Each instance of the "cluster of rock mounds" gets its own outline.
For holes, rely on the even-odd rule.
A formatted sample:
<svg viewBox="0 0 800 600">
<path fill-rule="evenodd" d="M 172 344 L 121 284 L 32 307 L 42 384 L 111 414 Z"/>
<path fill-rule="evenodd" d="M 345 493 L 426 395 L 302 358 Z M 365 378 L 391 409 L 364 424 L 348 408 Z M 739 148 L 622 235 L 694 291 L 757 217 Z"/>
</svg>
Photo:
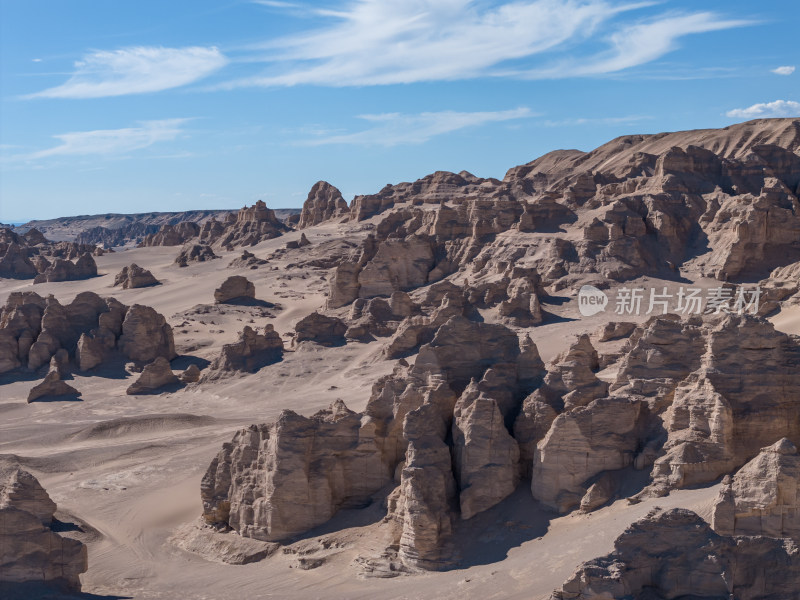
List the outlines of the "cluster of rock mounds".
<svg viewBox="0 0 800 600">
<path fill-rule="evenodd" d="M 135 304 L 129 307 L 112 298 L 102 298 L 93 292 L 81 292 L 70 304 L 62 305 L 53 295 L 43 298 L 34 292 L 12 292 L 0 312 L 0 372 L 24 369 L 35 371 L 50 362 L 50 368 L 44 380 L 32 389 L 29 401 L 45 396 L 60 395 L 77 395 L 77 391 L 64 381 L 70 360 L 82 371 L 90 371 L 118 355 L 133 362 L 135 368 L 140 368 L 160 358 L 169 361 L 176 357 L 172 330 L 165 318 L 151 307 Z"/>
<path fill-rule="evenodd" d="M 459 506 L 463 514 L 474 514 L 497 503 L 515 488 L 519 475 L 514 441 L 506 424 L 521 400 L 542 375 L 543 366 L 534 345 L 503 326 L 476 322 L 456 315 L 441 326 L 431 341 L 421 347 L 415 366 L 398 366 L 394 374 L 377 382 L 364 414 L 353 413 L 340 401 L 309 419 L 285 410 L 274 424 L 253 426 L 238 433 L 213 462 L 201 484 L 205 519 L 210 523 L 264 541 L 283 540 L 329 520 L 340 508 L 363 506 L 380 490 L 397 485 L 390 498 L 390 522 L 399 548 L 396 560 L 408 568 L 437 568 L 450 560 L 446 542 Z M 459 458 L 453 463 L 450 445 Z"/>
<path fill-rule="evenodd" d="M 223 345 L 220 353 L 202 373 L 197 375 L 200 381 L 211 381 L 223 378 L 235 373 L 253 373 L 268 365 L 278 362 L 283 358 L 284 344 L 280 336 L 274 329 L 273 324 L 267 324 L 262 334 L 248 325 L 240 333 L 236 342 Z"/>
<path fill-rule="evenodd" d="M 24 585 L 43 586 L 67 592 L 80 592 L 81 586 L 79 576 L 88 569 L 88 556 L 86 546 L 77 540 L 64 537 L 53 529 L 54 515 L 57 507 L 35 477 L 17 466 L 1 465 L 0 470 L 0 589 L 22 591 Z"/>
<path fill-rule="evenodd" d="M 0 231 L 0 277 L 19 279 L 33 279 L 35 283 L 55 282 L 79 280 L 97 276 L 97 267 L 92 254 L 99 255 L 104 251 L 92 245 L 79 244 L 74 242 L 49 242 L 37 229 L 32 229 L 20 236 L 7 227 Z"/>
<path fill-rule="evenodd" d="M 322 181 L 314 185 L 299 221 L 305 227 L 327 221 L 359 221 L 376 216 L 373 235 L 338 265 L 331 283 L 328 307 L 345 306 L 355 299 L 389 295 L 392 291 L 413 289 L 461 271 L 472 280 L 486 277 L 500 262 L 538 270 L 545 285 L 560 289 L 597 278 L 622 281 L 645 275 L 673 275 L 679 270 L 728 281 L 767 274 L 772 269 L 800 261 L 800 191 L 799 120 L 786 119 L 745 123 L 720 130 L 619 138 L 591 152 L 558 151 L 509 171 L 503 180 L 478 178 L 468 173 L 437 172 L 417 181 L 388 186 L 375 195 L 356 197 L 346 212 L 337 189 Z"/>
<path fill-rule="evenodd" d="M 175 246 L 184 245 L 183 253 L 187 262 L 194 260 L 206 260 L 197 247 L 206 247 L 213 256 L 213 249 L 230 249 L 238 247 L 255 245 L 262 241 L 278 237 L 288 230 L 288 226 L 276 217 L 275 212 L 267 207 L 265 203 L 259 200 L 252 207 L 244 207 L 235 214 L 231 213 L 221 222 L 213 218 L 201 224 L 187 221 L 172 225 L 164 225 L 157 233 L 146 236 L 139 245 L 143 247 L 160 246 Z"/>
<path fill-rule="evenodd" d="M 761 452 L 731 477 L 727 475 L 713 508 L 711 526 L 690 510 L 679 509 L 663 512 L 655 511 L 632 525 L 616 540 L 612 554 L 584 563 L 562 587 L 551 596 L 552 600 L 588 600 L 642 598 L 662 599 L 684 597 L 721 598 L 745 598 L 753 600 L 780 600 L 797 597 L 800 586 L 800 553 L 797 548 L 800 538 L 800 455 L 792 441 L 782 438 Z"/>
<path fill-rule="evenodd" d="M 578 509 L 589 512 L 619 497 L 632 470 L 651 471 L 649 483 L 638 497 L 665 495 L 671 489 L 711 483 L 753 459 L 761 448 L 783 438 L 800 443 L 800 344 L 796 338 L 777 332 L 767 321 L 751 316 L 713 315 L 682 320 L 674 316 L 655 317 L 630 332 L 626 343 L 616 364 L 617 376 L 609 381 L 598 378 L 603 360 L 585 335 L 544 369 L 535 345 L 502 325 L 470 321 L 447 294 L 440 308 L 444 318 L 421 344 L 413 367 L 402 359 L 393 375 L 377 382 L 364 413 L 352 413 L 340 402 L 309 418 L 285 410 L 275 424 L 253 426 L 237 434 L 215 459 L 203 481 L 201 493 L 207 522 L 264 541 L 284 541 L 326 521 L 341 508 L 363 506 L 379 494 L 389 494 L 385 524 L 394 540 L 384 555 L 363 561 L 366 570 L 381 574 L 399 570 L 438 569 L 452 563 L 456 552 L 448 545 L 455 519 L 468 519 L 505 499 L 523 479 L 529 478 L 532 497 L 560 514 Z"/>
</svg>

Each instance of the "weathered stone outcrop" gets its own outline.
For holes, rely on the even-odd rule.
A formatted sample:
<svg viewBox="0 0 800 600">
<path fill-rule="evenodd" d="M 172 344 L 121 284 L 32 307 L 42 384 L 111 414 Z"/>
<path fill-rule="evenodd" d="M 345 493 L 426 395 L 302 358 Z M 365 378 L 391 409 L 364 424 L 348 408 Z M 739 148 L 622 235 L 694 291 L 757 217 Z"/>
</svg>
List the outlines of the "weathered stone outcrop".
<svg viewBox="0 0 800 600">
<path fill-rule="evenodd" d="M 765 536 L 777 538 L 791 537 L 800 542 L 800 454 L 792 442 L 785 438 L 762 450 L 758 455 L 746 464 L 732 477 L 727 476 L 714 507 L 712 526 L 718 533 L 728 535 Z"/>
<path fill-rule="evenodd" d="M 0 258 L 0 277 L 19 279 L 28 279 L 36 277 L 39 272 L 27 255 L 27 252 L 17 243 L 13 242 L 8 244 L 6 249 Z"/>
<path fill-rule="evenodd" d="M 97 276 L 97 266 L 91 254 L 87 252 L 81 255 L 75 263 L 67 259 L 56 258 L 45 270 L 34 278 L 34 283 L 56 282 L 80 280 Z"/>
<path fill-rule="evenodd" d="M 294 341 L 298 344 L 305 341 L 312 341 L 321 345 L 332 346 L 340 345 L 345 343 L 345 334 L 347 331 L 347 324 L 339 318 L 328 316 L 315 312 L 313 312 L 296 323 L 295 328 L 295 336 Z"/>
<path fill-rule="evenodd" d="M 136 380 L 127 388 L 126 393 L 130 395 L 158 393 L 164 387 L 177 385 L 180 381 L 174 374 L 167 359 L 160 355 L 152 362 L 146 365 Z"/>
<path fill-rule="evenodd" d="M 27 401 L 29 403 L 43 398 L 64 396 L 75 397 L 80 395 L 79 391 L 70 385 L 63 381 L 63 370 L 64 366 L 57 356 L 52 357 L 49 370 L 43 381 L 32 388 L 28 394 Z M 61 359 L 63 362 L 63 355 Z"/>
<path fill-rule="evenodd" d="M 696 364 L 695 371 L 675 387 L 671 413 L 666 421 L 667 439 L 664 445 L 665 454 L 654 462 L 650 492 L 661 493 L 670 488 L 708 483 L 741 466 L 758 454 L 760 449 L 784 437 L 800 443 L 800 374 L 797 369 L 800 359 L 800 346 L 796 339 L 775 330 L 770 323 L 750 316 L 720 315 L 707 318 L 701 339 L 702 350 L 694 355 L 688 354 L 681 359 L 684 365 Z"/>
<path fill-rule="evenodd" d="M 298 225 L 298 229 L 309 227 L 331 219 L 346 216 L 348 212 L 348 205 L 337 188 L 326 182 L 320 181 L 313 185 L 303 206 Z"/>
<path fill-rule="evenodd" d="M 22 367 L 35 370 L 46 364 L 61 350 L 66 351 L 83 371 L 95 368 L 117 353 L 142 365 L 162 355 L 169 360 L 175 357 L 172 331 L 164 317 L 149 307 L 138 305 L 129 308 L 113 298 L 104 299 L 92 292 L 82 292 L 69 304 L 62 306 L 54 296 L 44 298 L 33 292 L 13 292 L 0 312 L 0 373 Z"/>
<path fill-rule="evenodd" d="M 201 228 L 199 224 L 193 222 L 185 221 L 175 224 L 165 224 L 155 233 L 146 236 L 139 245 L 142 247 L 165 246 L 177 246 L 182 245 L 199 235 Z"/>
<path fill-rule="evenodd" d="M 55 504 L 33 475 L 15 466 L 2 466 L 0 470 L 0 568 L 0 585 L 42 584 L 70 592 L 79 592 L 81 588 L 79 575 L 88 569 L 87 548 L 79 541 L 63 537 L 52 529 L 53 517 L 56 510 Z"/>
<path fill-rule="evenodd" d="M 113 286 L 120 286 L 124 289 L 129 289 L 146 287 L 158 285 L 159 281 L 153 276 L 151 272 L 133 263 L 129 266 L 126 266 L 116 275 Z"/>
<path fill-rule="evenodd" d="M 585 563 L 551 596 L 551 600 L 621 600 L 631 598 L 673 599 L 682 598 L 745 598 L 753 600 L 772 600 L 795 598 L 800 587 L 800 555 L 795 547 L 775 539 L 752 537 L 735 538 L 715 533 L 696 513 L 683 509 L 674 509 L 658 514 L 651 514 L 630 526 L 616 539 L 612 553 Z"/>
<path fill-rule="evenodd" d="M 219 258 L 210 246 L 204 243 L 189 242 L 185 244 L 181 251 L 174 261 L 179 267 L 186 267 L 191 262 L 203 262 Z"/>
<path fill-rule="evenodd" d="M 386 524 L 396 542 L 395 559 L 405 568 L 441 568 L 453 561 L 449 540 L 454 518 L 467 518 L 497 503 L 513 491 L 518 475 L 516 444 L 505 422 L 513 417 L 536 375 L 536 354 L 528 339 L 521 350 L 519 338 L 504 326 L 473 322 L 457 315 L 441 325 L 429 343 L 422 346 L 414 366 L 398 366 L 393 375 L 377 382 L 364 414 L 350 413 L 341 404 L 308 419 L 285 411 L 275 424 L 255 426 L 243 431 L 218 455 L 203 480 L 202 493 L 206 520 L 222 527 L 231 527 L 243 535 L 266 540 L 280 540 L 302 532 L 329 519 L 340 507 L 364 505 L 387 484 L 400 483 L 390 497 Z M 505 478 L 502 485 L 490 486 L 493 474 Z M 254 482 L 267 480 L 274 483 L 263 486 Z M 488 426 L 483 417 L 489 414 L 493 419 Z"/>
<path fill-rule="evenodd" d="M 263 334 L 259 334 L 249 326 L 245 326 L 237 342 L 224 345 L 219 355 L 209 366 L 202 378 L 211 379 L 217 379 L 233 372 L 254 372 L 270 364 L 280 361 L 284 350 L 283 341 L 271 324 L 267 324 Z"/>
<path fill-rule="evenodd" d="M 255 287 L 253 283 L 243 276 L 229 276 L 214 293 L 215 303 L 228 303 L 238 301 L 244 301 L 255 298 Z"/>
<path fill-rule="evenodd" d="M 175 349 L 172 329 L 166 322 L 165 317 L 150 307 L 134 303 L 126 312 L 121 327 L 121 335 L 118 340 L 118 347 L 125 356 L 138 363 L 149 363 L 159 357 L 171 360 L 177 356 Z"/>
</svg>

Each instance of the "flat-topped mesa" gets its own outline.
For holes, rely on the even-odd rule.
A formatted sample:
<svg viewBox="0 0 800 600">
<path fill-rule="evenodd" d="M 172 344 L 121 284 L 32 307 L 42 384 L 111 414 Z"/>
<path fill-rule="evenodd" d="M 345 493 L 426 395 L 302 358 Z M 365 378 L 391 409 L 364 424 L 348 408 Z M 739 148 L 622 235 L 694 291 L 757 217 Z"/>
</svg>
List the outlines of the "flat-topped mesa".
<svg viewBox="0 0 800 600">
<path fill-rule="evenodd" d="M 529 339 L 521 347 L 518 336 L 504 326 L 474 322 L 455 316 L 440 326 L 430 343 L 423 345 L 414 366 L 398 366 L 394 374 L 377 382 L 363 414 L 352 413 L 339 400 L 329 409 L 307 419 L 285 410 L 275 424 L 254 426 L 240 432 L 230 444 L 226 444 L 207 472 L 201 488 L 205 520 L 223 528 L 233 528 L 242 535 L 270 541 L 286 539 L 325 522 L 342 507 L 368 505 L 375 494 L 389 484 L 400 485 L 391 495 L 387 524 L 398 547 L 397 559 L 408 568 L 440 568 L 450 562 L 447 539 L 450 521 L 461 512 L 464 519 L 497 503 L 513 491 L 518 471 L 514 441 L 506 425 L 537 375 L 536 351 Z M 481 417 L 487 410 L 498 417 L 491 429 L 485 429 Z M 494 486 L 491 473 L 503 472 L 506 484 Z M 424 491 L 434 480 L 448 482 L 442 489 Z M 463 487 L 461 506 L 459 510 L 457 477 Z M 454 474 L 451 452 L 460 457 Z M 431 530 L 423 524 L 436 522 L 441 526 Z M 491 443 L 491 439 L 502 438 L 505 445 Z M 494 466 L 503 457 L 502 467 Z"/>
<path fill-rule="evenodd" d="M 652 512 L 630 526 L 615 540 L 613 553 L 585 562 L 552 596 L 550 600 L 587 600 L 641 598 L 748 598 L 766 600 L 796 598 L 800 583 L 800 555 L 794 547 L 783 540 L 754 537 L 732 537 L 717 534 L 700 516 L 686 509 L 673 509 L 662 513 Z"/>
<path fill-rule="evenodd" d="M 297 226 L 298 230 L 327 221 L 347 216 L 349 212 L 348 205 L 337 188 L 324 181 L 319 181 L 313 185 L 303 206 Z"/>
<path fill-rule="evenodd" d="M 80 541 L 63 537 L 54 531 L 52 527 L 56 505 L 34 476 L 18 467 L 5 465 L 0 467 L 0 566 L 0 585 L 23 592 L 29 584 L 32 596 L 42 593 L 41 585 L 57 590 L 80 593 L 81 587 L 79 575 L 88 569 L 87 549 Z"/>
</svg>

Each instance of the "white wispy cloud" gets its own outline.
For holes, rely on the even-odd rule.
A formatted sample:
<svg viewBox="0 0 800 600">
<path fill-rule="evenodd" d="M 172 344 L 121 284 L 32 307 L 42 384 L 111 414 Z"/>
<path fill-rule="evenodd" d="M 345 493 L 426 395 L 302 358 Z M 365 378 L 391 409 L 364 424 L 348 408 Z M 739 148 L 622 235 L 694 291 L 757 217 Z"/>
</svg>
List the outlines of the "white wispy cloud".
<svg viewBox="0 0 800 600">
<path fill-rule="evenodd" d="M 557 120 L 546 120 L 542 123 L 547 127 L 579 126 L 595 124 L 600 125 L 614 125 L 641 122 L 641 121 L 654 119 L 652 116 L 636 115 L 630 115 L 632 116 L 614 117 L 586 118 L 572 118 Z"/>
<path fill-rule="evenodd" d="M 174 119 L 143 121 L 136 127 L 118 129 L 72 132 L 53 136 L 60 144 L 51 148 L 24 155 L 17 155 L 16 159 L 33 160 L 62 156 L 112 156 L 146 148 L 160 142 L 174 141 L 184 131 L 181 126 L 191 119 L 180 118 Z"/>
<path fill-rule="evenodd" d="M 597 75 L 617 72 L 651 62 L 676 49 L 680 38 L 692 34 L 697 34 L 751 25 L 753 21 L 735 20 L 724 20 L 711 11 L 684 15 L 664 16 L 649 22 L 626 26 L 607 37 L 608 49 L 593 56 L 569 59 L 548 68 L 529 71 L 526 76 L 532 78 L 556 78 Z"/>
<path fill-rule="evenodd" d="M 358 117 L 372 124 L 370 128 L 354 133 L 332 135 L 300 141 L 299 145 L 316 146 L 334 144 L 347 144 L 388 147 L 405 144 L 421 144 L 436 136 L 492 122 L 506 121 L 534 116 L 528 108 L 522 107 L 515 109 L 502 111 L 470 112 L 443 111 L 414 114 L 389 113 L 369 115 L 362 115 Z"/>
<path fill-rule="evenodd" d="M 97 51 L 85 56 L 74 64 L 75 70 L 65 83 L 27 96 L 27 98 L 94 98 L 153 92 L 179 87 L 207 77 L 227 64 L 229 60 L 215 47 L 193 47 L 175 48 L 153 47 L 134 47 L 110 51 Z"/>
<path fill-rule="evenodd" d="M 750 25 L 752 21 L 725 19 L 713 12 L 667 13 L 636 24 L 621 22 L 625 16 L 660 2 L 621 2 L 613 0 L 520 0 L 498 4 L 475 0 L 351 0 L 338 10 L 308 9 L 331 18 L 328 26 L 272 40 L 255 48 L 245 60 L 266 63 L 266 72 L 224 83 L 217 87 L 225 89 L 247 86 L 290 86 L 304 84 L 328 86 L 360 86 L 468 79 L 493 76 L 541 78 L 606 74 L 651 62 L 675 49 L 681 36 Z M 277 0 L 255 0 L 268 6 L 303 7 L 302 3 Z M 545 66 L 533 66 L 545 59 Z M 566 57 L 559 62 L 558 53 Z"/>
<path fill-rule="evenodd" d="M 779 75 L 786 76 L 790 75 L 795 72 L 796 68 L 795 66 L 780 66 L 770 71 L 773 73 Z"/>
<path fill-rule="evenodd" d="M 788 100 L 777 100 L 769 103 L 758 103 L 746 108 L 734 109 L 726 112 L 726 116 L 734 118 L 752 119 L 759 118 L 794 117 L 800 117 L 800 102 Z"/>
</svg>

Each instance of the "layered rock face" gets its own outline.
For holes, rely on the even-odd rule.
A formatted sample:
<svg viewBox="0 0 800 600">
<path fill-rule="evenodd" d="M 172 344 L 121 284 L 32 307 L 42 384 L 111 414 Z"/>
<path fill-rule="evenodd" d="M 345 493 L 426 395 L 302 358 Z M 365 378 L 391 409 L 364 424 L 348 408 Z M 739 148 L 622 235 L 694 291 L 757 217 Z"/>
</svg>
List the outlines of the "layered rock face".
<svg viewBox="0 0 800 600">
<path fill-rule="evenodd" d="M 0 566 L 0 584 L 23 584 L 30 583 L 43 584 L 72 592 L 80 592 L 81 587 L 79 575 L 88 569 L 87 548 L 79 541 L 63 537 L 51 529 L 56 506 L 34 476 L 18 467 L 4 466 L 0 468 Z"/>
<path fill-rule="evenodd" d="M 129 289 L 146 287 L 158 285 L 159 281 L 155 278 L 149 270 L 144 269 L 134 263 L 129 266 L 126 266 L 116 275 L 113 286 L 120 286 L 124 289 Z"/>
<path fill-rule="evenodd" d="M 255 298 L 255 285 L 243 276 L 231 276 L 226 279 L 219 288 L 215 289 L 214 296 L 216 303 L 227 303 L 238 300 L 242 301 Z"/>
<path fill-rule="evenodd" d="M 128 307 L 112 298 L 103 299 L 93 292 L 81 292 L 69 305 L 62 305 L 52 295 L 45 299 L 33 292 L 12 292 L 0 314 L 0 373 L 23 367 L 35 370 L 48 363 L 62 348 L 73 358 L 81 370 L 89 370 L 101 364 L 118 351 L 124 356 L 142 365 L 162 356 L 170 360 L 176 356 L 172 331 L 165 318 L 150 307 L 139 305 Z"/>
<path fill-rule="evenodd" d="M 341 217 L 349 214 L 349 209 L 339 190 L 327 182 L 318 181 L 311 189 L 302 209 L 297 227 L 301 229 L 332 219 Z"/>
<path fill-rule="evenodd" d="M 518 450 L 505 422 L 511 419 L 532 379 L 541 374 L 542 363 L 531 359 L 531 347 L 521 349 L 517 335 L 503 326 L 472 322 L 462 317 L 453 317 L 440 327 L 431 341 L 422 347 L 414 367 L 398 367 L 394 375 L 377 382 L 364 414 L 354 414 L 338 402 L 327 411 L 306 419 L 286 410 L 275 424 L 255 426 L 243 431 L 218 455 L 203 480 L 202 493 L 206 520 L 219 526 L 233 528 L 241 534 L 265 540 L 283 540 L 324 522 L 342 507 L 368 504 L 373 494 L 395 481 L 395 472 L 400 472 L 399 486 L 391 495 L 388 522 L 398 545 L 397 560 L 406 567 L 438 568 L 450 562 L 447 541 L 453 518 L 467 518 L 499 502 L 514 489 L 518 476 Z M 506 484 L 499 487 L 492 482 L 495 475 L 503 477 Z M 490 414 L 494 425 L 486 429 L 483 417 Z M 254 481 L 272 481 L 272 485 L 254 485 Z M 462 485 L 460 501 L 456 480 Z"/>
<path fill-rule="evenodd" d="M 796 598 L 800 583 L 800 553 L 782 540 L 753 537 L 735 538 L 715 533 L 696 513 L 683 509 L 675 509 L 659 514 L 651 514 L 630 526 L 615 542 L 615 550 L 609 555 L 584 563 L 559 591 L 553 593 L 550 600 L 602 600 L 636 598 L 660 599 L 687 598 L 745 598 L 753 600 L 774 600 Z"/>
<path fill-rule="evenodd" d="M 758 455 L 746 464 L 732 477 L 727 477 L 714 507 L 712 525 L 718 533 L 729 535 L 765 536 L 777 538 L 791 537 L 800 542 L 800 454 L 792 442 L 785 438 L 762 450 Z"/>
</svg>

